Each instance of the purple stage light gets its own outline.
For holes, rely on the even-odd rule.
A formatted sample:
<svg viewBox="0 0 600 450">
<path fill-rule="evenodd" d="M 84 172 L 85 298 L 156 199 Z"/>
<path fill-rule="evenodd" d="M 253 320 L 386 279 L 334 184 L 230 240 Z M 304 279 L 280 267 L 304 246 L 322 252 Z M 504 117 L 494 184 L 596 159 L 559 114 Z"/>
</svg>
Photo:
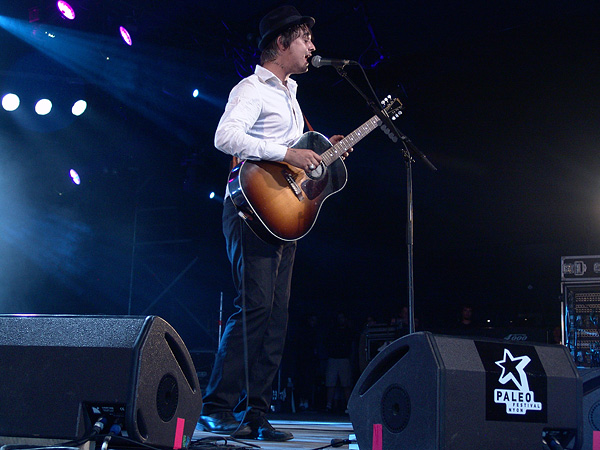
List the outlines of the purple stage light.
<svg viewBox="0 0 600 450">
<path fill-rule="evenodd" d="M 70 172 L 70 176 L 74 184 L 79 185 L 80 185 L 81 181 L 79 174 L 73 169 L 70 169 L 69 174 Z"/>
<path fill-rule="evenodd" d="M 119 29 L 121 36 L 127 45 L 132 46 L 132 39 L 127 29 L 122 26 L 120 26 Z"/>
<path fill-rule="evenodd" d="M 57 7 L 63 17 L 69 20 L 74 20 L 76 15 L 74 10 L 71 5 L 64 0 L 58 0 L 57 3 Z"/>
</svg>

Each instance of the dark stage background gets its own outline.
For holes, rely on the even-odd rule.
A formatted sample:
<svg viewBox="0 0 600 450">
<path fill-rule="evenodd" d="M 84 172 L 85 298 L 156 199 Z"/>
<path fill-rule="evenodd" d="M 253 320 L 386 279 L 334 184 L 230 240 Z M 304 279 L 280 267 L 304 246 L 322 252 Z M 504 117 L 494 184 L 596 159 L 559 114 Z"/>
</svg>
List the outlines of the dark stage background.
<svg viewBox="0 0 600 450">
<path fill-rule="evenodd" d="M 221 205 L 229 159 L 213 147 L 213 133 L 232 85 L 251 72 L 256 59 L 257 24 L 262 15 L 280 3 L 270 1 L 236 2 L 73 0 L 80 16 L 71 24 L 56 16 L 53 1 L 1 1 L 0 6 L 0 93 L 21 92 L 21 107 L 15 112 L 0 111 L 0 313 L 157 314 L 172 324 L 192 351 L 215 349 L 221 294 L 225 315 L 230 312 L 233 292 L 220 226 Z M 472 2 L 310 1 L 291 2 L 304 14 L 314 15 L 316 55 L 360 61 L 379 96 L 397 95 L 406 107 L 398 125 L 439 170 L 432 173 L 419 160 L 414 164 L 415 276 L 416 315 L 421 329 L 441 330 L 456 323 L 461 303 L 471 303 L 479 320 L 491 326 L 529 325 L 548 330 L 560 323 L 560 256 L 600 254 L 600 61 L 600 3 L 593 1 L 500 1 Z M 293 334 L 304 315 L 316 312 L 325 323 L 339 310 L 347 311 L 359 329 L 369 314 L 386 324 L 407 302 L 406 209 L 406 172 L 401 152 L 378 129 L 361 142 L 347 161 L 349 185 L 326 202 L 315 227 L 299 244 L 291 304 Z M 350 132 L 372 115 L 362 99 L 331 67 L 313 68 L 299 77 L 299 100 L 313 127 L 327 135 Z M 89 108 L 81 117 L 56 119 L 61 103 L 76 94 L 87 98 Z M 53 115 L 37 117 L 30 113 L 31 99 L 44 93 L 56 99 Z M 115 32 L 123 21 L 132 24 L 134 46 L 126 47 Z M 82 185 L 72 185 L 67 172 L 73 167 L 81 174 Z M 364 88 L 361 72 L 350 66 L 347 73 Z M 41 20 L 29 23 L 29 9 L 36 6 Z"/>
</svg>

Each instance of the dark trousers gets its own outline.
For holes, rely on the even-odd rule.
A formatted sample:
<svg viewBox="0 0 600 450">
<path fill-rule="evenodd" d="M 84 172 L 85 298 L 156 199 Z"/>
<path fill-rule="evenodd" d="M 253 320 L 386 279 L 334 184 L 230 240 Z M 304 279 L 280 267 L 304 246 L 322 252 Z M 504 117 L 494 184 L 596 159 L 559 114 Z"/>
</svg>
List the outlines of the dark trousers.
<svg viewBox="0 0 600 450">
<path fill-rule="evenodd" d="M 242 307 L 245 303 L 248 352 L 249 376 L 249 400 L 250 414 L 264 414 L 268 412 L 272 395 L 272 383 L 281 361 L 287 329 L 289 300 L 293 265 L 296 247 L 296 242 L 274 245 L 266 243 L 256 236 L 238 215 L 230 198 L 226 198 L 223 216 L 223 230 L 229 259 L 232 265 L 233 281 L 238 293 L 233 303 L 237 309 L 228 320 L 219 346 L 210 380 L 205 392 L 203 415 L 226 411 L 241 411 L 245 408 L 246 390 L 244 363 L 243 320 Z"/>
</svg>

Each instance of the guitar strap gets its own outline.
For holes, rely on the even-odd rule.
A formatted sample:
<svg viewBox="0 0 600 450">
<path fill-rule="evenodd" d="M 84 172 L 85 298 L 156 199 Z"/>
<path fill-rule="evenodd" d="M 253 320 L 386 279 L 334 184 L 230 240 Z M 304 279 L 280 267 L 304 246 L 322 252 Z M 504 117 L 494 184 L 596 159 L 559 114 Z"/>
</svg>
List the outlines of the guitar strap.
<svg viewBox="0 0 600 450">
<path fill-rule="evenodd" d="M 230 163 L 229 172 L 240 163 L 240 159 L 238 157 L 234 156 L 233 156 L 231 161 Z M 307 119 L 306 115 L 303 115 L 306 125 L 309 131 L 314 131 L 313 127 L 311 125 Z"/>
<path fill-rule="evenodd" d="M 240 163 L 240 159 L 238 157 L 234 156 L 232 156 L 232 159 L 230 163 L 229 172 L 230 173 L 233 169 L 235 167 Z"/>
<path fill-rule="evenodd" d="M 305 122 L 309 131 L 314 131 L 313 127 L 311 125 L 307 119 L 306 115 L 303 115 L 304 117 Z"/>
</svg>

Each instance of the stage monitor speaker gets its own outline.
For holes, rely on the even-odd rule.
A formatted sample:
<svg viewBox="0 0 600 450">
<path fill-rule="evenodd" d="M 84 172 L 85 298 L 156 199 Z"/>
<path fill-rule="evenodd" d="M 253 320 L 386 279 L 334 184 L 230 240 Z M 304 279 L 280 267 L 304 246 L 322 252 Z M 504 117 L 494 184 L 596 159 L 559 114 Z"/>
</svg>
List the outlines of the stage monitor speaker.
<svg viewBox="0 0 600 450">
<path fill-rule="evenodd" d="M 556 439 L 564 447 L 568 444 L 570 449 L 580 449 L 582 429 L 581 409 L 582 399 L 582 383 L 573 361 L 566 347 L 555 345 L 515 343 L 483 338 L 477 339 L 436 335 L 426 332 L 419 332 L 401 338 L 393 342 L 374 358 L 364 371 L 353 390 L 349 403 L 349 412 L 360 450 L 403 449 L 436 450 L 529 450 L 542 448 L 542 439 Z"/>
<path fill-rule="evenodd" d="M 201 394 L 195 369 L 188 351 L 179 335 L 168 323 L 159 317 L 105 316 L 1 315 L 0 320 L 0 444 L 54 444 L 68 440 L 79 440 L 89 435 L 95 422 L 102 418 L 105 423 L 104 434 L 114 425 L 120 426 L 123 434 L 136 442 L 162 448 L 186 448 L 191 440 L 202 406 Z M 113 438 L 111 446 L 118 445 L 120 440 Z"/>
<path fill-rule="evenodd" d="M 583 406 L 582 410 L 583 422 L 583 441 L 582 450 L 592 450 L 600 447 L 600 368 L 579 368 L 583 386 Z"/>
</svg>

